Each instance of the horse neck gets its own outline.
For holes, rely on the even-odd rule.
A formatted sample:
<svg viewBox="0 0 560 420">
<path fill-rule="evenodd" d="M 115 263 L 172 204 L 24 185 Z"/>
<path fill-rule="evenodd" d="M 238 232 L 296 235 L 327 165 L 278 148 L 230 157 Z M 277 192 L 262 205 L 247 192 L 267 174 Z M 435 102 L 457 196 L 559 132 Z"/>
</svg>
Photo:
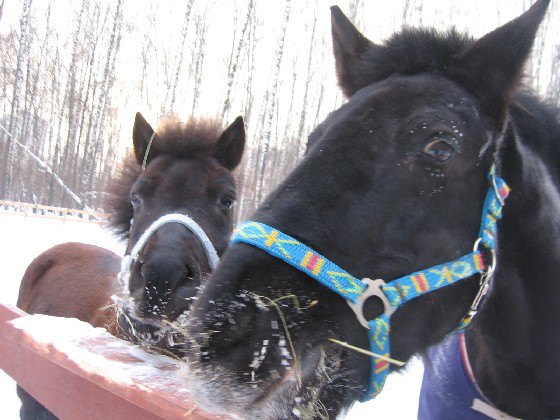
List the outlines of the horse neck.
<svg viewBox="0 0 560 420">
<path fill-rule="evenodd" d="M 560 416 L 560 329 L 557 324 L 560 317 L 558 270 L 560 266 L 560 250 L 557 245 L 557 240 L 560 236 L 560 195 L 558 181 L 535 151 L 522 144 L 518 136 L 511 134 L 505 141 L 503 176 L 512 188 L 498 231 L 498 264 L 493 280 L 492 288 L 473 324 L 466 334 L 467 346 L 475 377 L 482 391 L 489 400 L 500 409 L 512 415 L 523 418 L 556 418 Z"/>
</svg>

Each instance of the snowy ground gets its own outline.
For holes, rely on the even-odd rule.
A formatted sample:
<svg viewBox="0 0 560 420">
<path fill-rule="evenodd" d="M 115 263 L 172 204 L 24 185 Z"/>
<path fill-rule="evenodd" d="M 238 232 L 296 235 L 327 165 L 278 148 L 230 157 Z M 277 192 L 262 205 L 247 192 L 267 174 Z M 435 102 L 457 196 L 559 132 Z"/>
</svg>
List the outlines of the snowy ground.
<svg viewBox="0 0 560 420">
<path fill-rule="evenodd" d="M 119 254 L 123 252 L 124 246 L 98 225 L 90 223 L 34 218 L 28 218 L 15 214 L 0 214 L 0 252 L 4 273 L 0 290 L 0 302 L 12 304 L 16 303 L 20 280 L 31 260 L 48 248 L 59 243 L 74 241 L 94 244 L 108 248 Z M 414 361 L 410 366 L 407 373 L 390 377 L 382 394 L 376 400 L 363 404 L 356 404 L 346 418 L 352 420 L 371 418 L 407 420 L 416 418 L 417 402 L 422 372 L 422 364 Z M 15 392 L 15 383 L 0 370 L 0 395 L 2 395 L 2 404 L 0 408 L 0 420 L 14 420 L 19 418 L 19 401 Z"/>
</svg>

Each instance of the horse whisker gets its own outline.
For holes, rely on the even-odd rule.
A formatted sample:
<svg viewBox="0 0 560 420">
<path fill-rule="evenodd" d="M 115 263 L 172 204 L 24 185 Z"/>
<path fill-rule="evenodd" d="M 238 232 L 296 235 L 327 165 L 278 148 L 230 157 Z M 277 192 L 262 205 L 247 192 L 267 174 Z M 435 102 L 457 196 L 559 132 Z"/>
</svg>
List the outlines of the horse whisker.
<svg viewBox="0 0 560 420">
<path fill-rule="evenodd" d="M 299 298 L 295 295 L 292 294 L 283 296 L 270 301 L 276 303 L 286 299 L 292 299 L 292 300 L 297 311 L 300 313 L 304 310 L 308 309 L 318 304 L 319 300 L 313 300 L 310 304 L 303 308 L 301 307 L 299 303 Z"/>
</svg>

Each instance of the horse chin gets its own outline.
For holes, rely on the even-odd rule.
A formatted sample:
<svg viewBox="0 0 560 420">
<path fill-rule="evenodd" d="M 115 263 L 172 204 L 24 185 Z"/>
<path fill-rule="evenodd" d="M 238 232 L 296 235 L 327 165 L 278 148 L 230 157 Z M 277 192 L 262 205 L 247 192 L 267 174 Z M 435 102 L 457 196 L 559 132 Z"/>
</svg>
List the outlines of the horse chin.
<svg viewBox="0 0 560 420">
<path fill-rule="evenodd" d="M 307 418 L 325 417 L 326 411 L 324 404 L 320 401 L 321 393 L 332 379 L 325 369 L 327 357 L 337 357 L 336 365 L 340 362 L 339 353 L 326 356 L 322 346 L 318 345 L 309 350 L 305 351 L 298 364 L 294 362 L 288 366 L 282 367 L 284 371 L 283 375 L 278 374 L 278 369 L 270 369 L 270 380 L 258 381 L 249 380 L 243 382 L 239 380 L 239 376 L 225 368 L 218 363 L 202 363 L 198 360 L 189 360 L 188 367 L 189 388 L 197 404 L 212 413 L 233 415 L 237 418 L 245 419 L 262 418 L 267 419 L 290 418 Z"/>
</svg>

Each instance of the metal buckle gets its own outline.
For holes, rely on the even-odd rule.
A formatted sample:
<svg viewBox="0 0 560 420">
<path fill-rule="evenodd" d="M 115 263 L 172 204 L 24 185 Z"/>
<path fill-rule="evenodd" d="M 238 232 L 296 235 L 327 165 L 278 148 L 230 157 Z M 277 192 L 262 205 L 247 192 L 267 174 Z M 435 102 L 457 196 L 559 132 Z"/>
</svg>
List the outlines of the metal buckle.
<svg viewBox="0 0 560 420">
<path fill-rule="evenodd" d="M 485 272 L 481 274 L 478 291 L 471 305 L 468 313 L 468 317 L 474 317 L 478 311 L 478 308 L 483 298 L 487 293 L 489 289 L 489 282 L 492 277 L 495 270 L 496 264 L 496 254 L 494 249 L 490 250 L 492 257 L 492 263 Z M 481 237 L 475 243 L 473 250 L 475 252 L 479 251 L 479 246 L 481 242 Z"/>
<path fill-rule="evenodd" d="M 368 298 L 374 296 L 378 297 L 382 302 L 384 306 L 384 314 L 389 317 L 395 312 L 395 308 L 391 304 L 381 288 L 386 284 L 384 280 L 380 279 L 372 280 L 367 278 L 361 279 L 367 286 L 363 293 L 359 296 L 355 304 L 349 301 L 346 302 L 354 312 L 358 320 L 363 327 L 369 330 L 369 324 L 363 313 L 363 305 Z"/>
<path fill-rule="evenodd" d="M 470 317 L 474 317 L 478 311 L 478 308 L 483 298 L 487 293 L 489 289 L 489 282 L 493 273 L 487 272 L 482 274 L 479 289 L 470 307 L 468 314 Z"/>
</svg>

